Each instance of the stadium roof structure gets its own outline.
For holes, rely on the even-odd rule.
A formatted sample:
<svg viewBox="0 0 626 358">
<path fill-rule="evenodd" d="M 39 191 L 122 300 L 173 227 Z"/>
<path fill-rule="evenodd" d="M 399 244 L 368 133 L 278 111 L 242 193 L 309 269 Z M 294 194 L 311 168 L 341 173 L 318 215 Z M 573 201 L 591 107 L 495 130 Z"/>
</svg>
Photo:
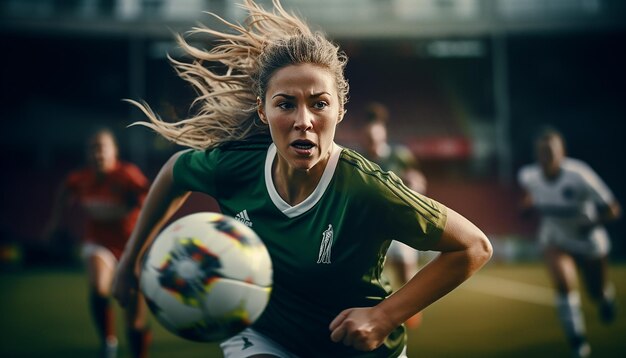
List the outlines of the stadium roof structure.
<svg viewBox="0 0 626 358">
<path fill-rule="evenodd" d="M 375 40 L 480 36 L 497 33 L 530 33 L 535 32 L 626 29 L 626 2 L 619 0 L 370 0 L 282 0 L 284 7 L 300 15 L 321 28 L 332 37 L 339 39 Z M 221 26 L 218 21 L 203 13 L 207 11 L 215 12 L 230 20 L 243 22 L 244 12 L 236 5 L 237 1 L 213 0 L 123 0 L 111 1 L 85 0 L 70 2 L 64 6 L 59 6 L 62 2 L 50 0 L 4 0 L 0 6 L 0 32 L 31 32 L 68 35 L 138 36 L 144 38 L 170 38 L 173 32 L 185 31 L 199 22 L 214 26 Z M 258 0 L 263 6 L 270 6 L 270 0 Z"/>
</svg>

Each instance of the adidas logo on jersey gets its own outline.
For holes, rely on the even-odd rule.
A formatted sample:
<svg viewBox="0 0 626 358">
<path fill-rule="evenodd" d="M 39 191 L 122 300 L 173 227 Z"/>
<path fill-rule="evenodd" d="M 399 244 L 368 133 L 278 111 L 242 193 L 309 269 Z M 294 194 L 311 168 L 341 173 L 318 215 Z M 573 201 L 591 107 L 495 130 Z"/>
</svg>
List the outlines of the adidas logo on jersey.
<svg viewBox="0 0 626 358">
<path fill-rule="evenodd" d="M 238 213 L 235 217 L 235 219 L 241 222 L 247 226 L 252 228 L 253 224 L 248 215 L 247 210 L 244 209 L 244 210 Z"/>
</svg>

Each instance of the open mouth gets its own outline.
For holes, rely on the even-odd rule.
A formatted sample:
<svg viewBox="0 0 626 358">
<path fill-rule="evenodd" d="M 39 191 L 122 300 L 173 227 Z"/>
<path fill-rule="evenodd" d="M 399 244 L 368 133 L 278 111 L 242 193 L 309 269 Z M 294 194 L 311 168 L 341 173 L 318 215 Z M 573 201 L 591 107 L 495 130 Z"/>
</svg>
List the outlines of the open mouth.
<svg viewBox="0 0 626 358">
<path fill-rule="evenodd" d="M 312 149 L 315 145 L 314 143 L 308 140 L 296 140 L 291 143 L 291 144 L 294 148 L 298 150 L 302 150 L 306 151 Z"/>
</svg>

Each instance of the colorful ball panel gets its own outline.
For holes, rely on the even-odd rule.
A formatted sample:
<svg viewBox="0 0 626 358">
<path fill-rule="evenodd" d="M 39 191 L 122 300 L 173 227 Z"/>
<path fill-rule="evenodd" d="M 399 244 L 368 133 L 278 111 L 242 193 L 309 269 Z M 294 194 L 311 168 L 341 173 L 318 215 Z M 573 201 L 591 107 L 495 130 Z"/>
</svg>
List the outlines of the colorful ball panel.
<svg viewBox="0 0 626 358">
<path fill-rule="evenodd" d="M 251 324 L 260 316 L 269 301 L 272 284 L 272 265 L 270 257 L 264 244 L 250 228 L 230 217 L 216 213 L 196 213 L 177 220 L 164 229 L 157 237 L 146 254 L 140 279 L 140 287 L 153 314 L 164 327 L 173 333 L 187 339 L 198 341 L 217 341 L 230 337 Z"/>
</svg>

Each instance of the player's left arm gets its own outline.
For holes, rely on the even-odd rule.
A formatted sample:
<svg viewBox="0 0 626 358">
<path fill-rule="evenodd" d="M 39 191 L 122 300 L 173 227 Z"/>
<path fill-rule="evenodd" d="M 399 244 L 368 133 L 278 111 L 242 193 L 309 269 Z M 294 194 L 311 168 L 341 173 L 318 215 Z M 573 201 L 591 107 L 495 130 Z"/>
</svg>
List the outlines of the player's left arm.
<svg viewBox="0 0 626 358">
<path fill-rule="evenodd" d="M 127 210 L 133 210 L 134 208 L 142 206 L 150 187 L 150 183 L 141 170 L 135 164 L 126 163 L 124 173 L 125 171 L 125 180 L 127 188 L 126 203 Z"/>
<path fill-rule="evenodd" d="M 621 206 L 606 183 L 605 183 L 595 171 L 581 162 L 579 171 L 580 177 L 586 186 L 591 199 L 595 202 L 598 209 L 598 214 L 595 219 L 584 224 L 586 226 L 591 227 L 605 224 L 618 219 L 621 215 Z"/>
<path fill-rule="evenodd" d="M 593 228 L 601 226 L 616 220 L 621 217 L 621 207 L 619 203 L 615 200 L 614 200 L 606 204 L 602 204 L 597 206 L 598 214 L 594 219 L 585 218 L 584 222 L 581 223 L 579 228 L 580 232 L 584 234 L 588 234 Z"/>
<path fill-rule="evenodd" d="M 448 208 L 446 224 L 440 240 L 422 249 L 438 251 L 442 253 L 422 269 L 398 291 L 374 307 L 366 308 L 351 308 L 343 311 L 330 323 L 331 339 L 335 342 L 342 342 L 357 349 L 366 351 L 375 349 L 382 344 L 391 331 L 415 314 L 439 299 L 457 287 L 471 276 L 489 260 L 492 254 L 492 246 L 483 232 L 467 219 Z"/>
</svg>

